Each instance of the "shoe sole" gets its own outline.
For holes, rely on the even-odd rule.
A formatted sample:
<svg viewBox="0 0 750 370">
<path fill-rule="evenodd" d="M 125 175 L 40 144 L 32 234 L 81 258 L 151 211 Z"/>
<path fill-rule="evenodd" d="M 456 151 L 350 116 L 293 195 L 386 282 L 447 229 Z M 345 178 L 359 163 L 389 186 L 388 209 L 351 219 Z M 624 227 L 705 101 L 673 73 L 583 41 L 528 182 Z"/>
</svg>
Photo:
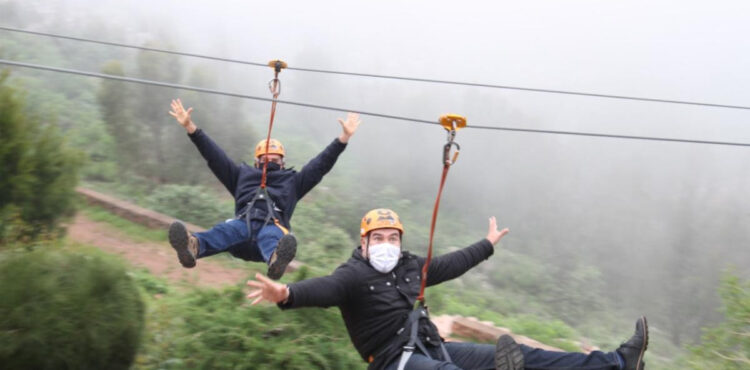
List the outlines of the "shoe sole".
<svg viewBox="0 0 750 370">
<path fill-rule="evenodd" d="M 279 240 L 277 249 L 275 250 L 276 258 L 269 266 L 267 276 L 273 280 L 277 280 L 281 278 L 285 272 L 287 266 L 295 258 L 297 243 L 296 238 L 291 234 L 286 234 Z"/>
<path fill-rule="evenodd" d="M 524 370 L 524 361 L 523 354 L 519 346 L 511 336 L 507 335 L 502 335 L 498 340 L 496 345 L 495 360 L 496 370 Z"/>
<path fill-rule="evenodd" d="M 185 225 L 177 221 L 171 224 L 169 228 L 168 236 L 170 244 L 177 253 L 180 262 L 183 267 L 190 268 L 194 267 L 196 263 L 195 257 L 190 253 L 188 247 L 189 239 L 189 235 Z"/>
<path fill-rule="evenodd" d="M 636 370 L 642 370 L 645 368 L 642 366 L 642 362 L 646 349 L 647 351 L 648 345 L 649 337 L 647 320 L 645 316 L 643 316 L 639 319 L 642 323 L 644 332 L 644 340 L 643 345 L 640 352 L 636 368 Z"/>
</svg>

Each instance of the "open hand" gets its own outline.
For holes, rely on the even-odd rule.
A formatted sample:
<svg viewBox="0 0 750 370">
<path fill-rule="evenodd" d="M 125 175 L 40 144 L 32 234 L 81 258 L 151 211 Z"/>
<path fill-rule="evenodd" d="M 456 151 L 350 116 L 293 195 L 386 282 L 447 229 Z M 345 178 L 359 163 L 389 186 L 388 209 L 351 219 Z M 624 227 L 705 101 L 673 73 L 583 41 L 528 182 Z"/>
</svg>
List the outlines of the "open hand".
<svg viewBox="0 0 750 370">
<path fill-rule="evenodd" d="M 254 305 L 259 303 L 264 300 L 273 303 L 278 303 L 286 301 L 289 296 L 289 291 L 286 285 L 277 283 L 260 273 L 256 273 L 255 277 L 257 281 L 253 280 L 248 281 L 246 285 L 257 289 L 248 294 L 246 298 L 251 299 L 255 298 L 251 304 Z"/>
<path fill-rule="evenodd" d="M 338 121 L 341 124 L 343 131 L 339 138 L 342 143 L 347 143 L 349 139 L 356 131 L 361 122 L 359 114 L 351 112 L 347 114 L 347 120 L 345 121 L 339 118 Z"/>
<path fill-rule="evenodd" d="M 489 218 L 489 230 L 486 238 L 494 245 L 498 243 L 507 233 L 509 233 L 508 227 L 498 232 L 496 218 L 493 216 Z"/>
<path fill-rule="evenodd" d="M 189 132 L 187 133 L 193 133 L 197 128 L 194 124 L 191 119 L 191 113 L 194 109 L 191 107 L 185 110 L 182 103 L 179 98 L 175 100 L 173 99 L 171 103 L 171 111 L 168 113 L 173 116 L 177 121 L 181 125 Z"/>
</svg>

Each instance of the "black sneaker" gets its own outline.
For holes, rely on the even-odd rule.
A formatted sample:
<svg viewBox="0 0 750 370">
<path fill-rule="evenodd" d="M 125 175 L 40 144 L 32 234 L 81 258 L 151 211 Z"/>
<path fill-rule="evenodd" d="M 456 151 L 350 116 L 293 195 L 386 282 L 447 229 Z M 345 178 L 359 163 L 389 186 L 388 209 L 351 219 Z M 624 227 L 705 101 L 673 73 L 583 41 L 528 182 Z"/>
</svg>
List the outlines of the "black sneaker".
<svg viewBox="0 0 750 370">
<path fill-rule="evenodd" d="M 505 334 L 500 336 L 496 344 L 495 361 L 496 370 L 524 370 L 524 358 L 520 347 L 510 335 Z"/>
<path fill-rule="evenodd" d="M 171 245 L 177 253 L 178 258 L 183 267 L 190 268 L 194 267 L 196 264 L 197 246 L 198 242 L 196 238 L 189 234 L 184 224 L 178 221 L 175 221 L 170 225 L 168 235 L 169 241 Z"/>
<path fill-rule="evenodd" d="M 621 345 L 616 351 L 621 355 L 625 363 L 624 370 L 643 370 L 645 365 L 643 361 L 643 357 L 648 345 L 648 327 L 646 317 L 642 316 L 636 322 L 634 335 L 626 342 Z"/>
<path fill-rule="evenodd" d="M 270 279 L 277 280 L 283 276 L 287 266 L 294 258 L 296 253 L 297 241 L 293 234 L 290 233 L 283 236 L 279 241 L 276 249 L 269 260 L 269 265 L 267 275 Z"/>
</svg>

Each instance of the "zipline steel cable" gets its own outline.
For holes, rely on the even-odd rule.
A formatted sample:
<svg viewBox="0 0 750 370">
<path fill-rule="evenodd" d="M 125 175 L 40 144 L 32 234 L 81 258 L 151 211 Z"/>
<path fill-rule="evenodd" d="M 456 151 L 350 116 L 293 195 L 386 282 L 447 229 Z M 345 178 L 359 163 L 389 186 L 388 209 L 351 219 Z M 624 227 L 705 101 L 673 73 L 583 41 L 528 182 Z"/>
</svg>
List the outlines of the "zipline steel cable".
<svg viewBox="0 0 750 370">
<path fill-rule="evenodd" d="M 83 76 L 156 86 L 172 88 L 233 97 L 260 101 L 273 102 L 273 99 L 198 87 L 136 78 L 119 76 L 90 72 L 54 67 L 0 59 L 0 64 Z M 582 136 L 621 139 L 643 140 L 684 143 L 750 147 L 750 143 L 715 141 L 682 139 L 640 136 L 605 134 L 568 131 L 533 129 L 479 125 L 473 125 L 469 128 L 478 129 L 548 134 Z M 357 112 L 362 115 L 424 124 L 439 125 L 437 121 L 371 112 L 361 111 L 354 109 L 344 108 L 284 100 L 275 100 L 280 104 L 294 105 L 309 108 L 342 112 Z"/>
<path fill-rule="evenodd" d="M 731 105 L 666 99 L 638 97 L 619 95 L 581 92 L 551 89 L 535 88 L 503 85 L 466 82 L 401 76 L 339 71 L 311 68 L 290 67 L 286 69 L 307 72 L 344 75 L 362 77 L 429 83 L 467 86 L 543 93 L 568 95 L 626 100 L 699 106 L 717 108 L 750 110 L 750 106 Z M 254 62 L 192 53 L 183 52 L 104 41 L 20 29 L 0 26 L 0 30 L 76 41 L 155 52 L 233 63 L 263 67 L 267 67 L 267 63 Z"/>
</svg>

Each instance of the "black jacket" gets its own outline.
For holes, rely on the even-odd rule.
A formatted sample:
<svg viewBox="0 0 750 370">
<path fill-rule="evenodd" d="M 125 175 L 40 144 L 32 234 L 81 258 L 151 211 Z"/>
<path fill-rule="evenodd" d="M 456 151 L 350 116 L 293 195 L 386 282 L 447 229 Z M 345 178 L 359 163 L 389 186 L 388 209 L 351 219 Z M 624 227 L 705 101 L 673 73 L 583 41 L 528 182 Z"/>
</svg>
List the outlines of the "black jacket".
<svg viewBox="0 0 750 370">
<path fill-rule="evenodd" d="M 321 181 L 323 176 L 331 170 L 340 154 L 346 149 L 346 145 L 335 138 L 322 152 L 312 159 L 298 172 L 291 169 L 285 169 L 274 171 L 268 171 L 266 187 L 271 197 L 280 211 L 276 216 L 285 227 L 291 230 L 290 219 L 298 201 L 316 185 Z M 199 128 L 193 133 L 188 135 L 196 146 L 214 174 L 233 196 L 235 200 L 235 215 L 239 216 L 244 213 L 248 203 L 253 199 L 261 183 L 262 169 L 251 166 L 244 163 L 238 165 L 228 157 L 224 151 L 206 134 Z M 255 208 L 265 212 L 265 204 L 256 204 Z"/>
<path fill-rule="evenodd" d="M 421 284 L 421 271 L 426 259 L 404 251 L 400 260 L 392 272 L 385 274 L 376 271 L 361 254 L 361 248 L 357 248 L 347 262 L 339 266 L 331 275 L 300 281 L 289 285 L 290 295 L 286 303 L 278 305 L 283 309 L 309 306 L 328 307 L 338 305 L 353 344 L 365 361 L 374 358 L 369 368 L 376 369 L 382 368 L 393 360 L 401 353 L 406 337 L 397 335 L 408 315 L 413 309 Z M 429 265 L 427 287 L 458 277 L 493 254 L 494 248 L 486 238 L 465 248 L 433 258 Z M 419 332 L 422 340 L 438 346 L 440 338 L 436 328 L 431 322 L 421 321 Z"/>
</svg>

